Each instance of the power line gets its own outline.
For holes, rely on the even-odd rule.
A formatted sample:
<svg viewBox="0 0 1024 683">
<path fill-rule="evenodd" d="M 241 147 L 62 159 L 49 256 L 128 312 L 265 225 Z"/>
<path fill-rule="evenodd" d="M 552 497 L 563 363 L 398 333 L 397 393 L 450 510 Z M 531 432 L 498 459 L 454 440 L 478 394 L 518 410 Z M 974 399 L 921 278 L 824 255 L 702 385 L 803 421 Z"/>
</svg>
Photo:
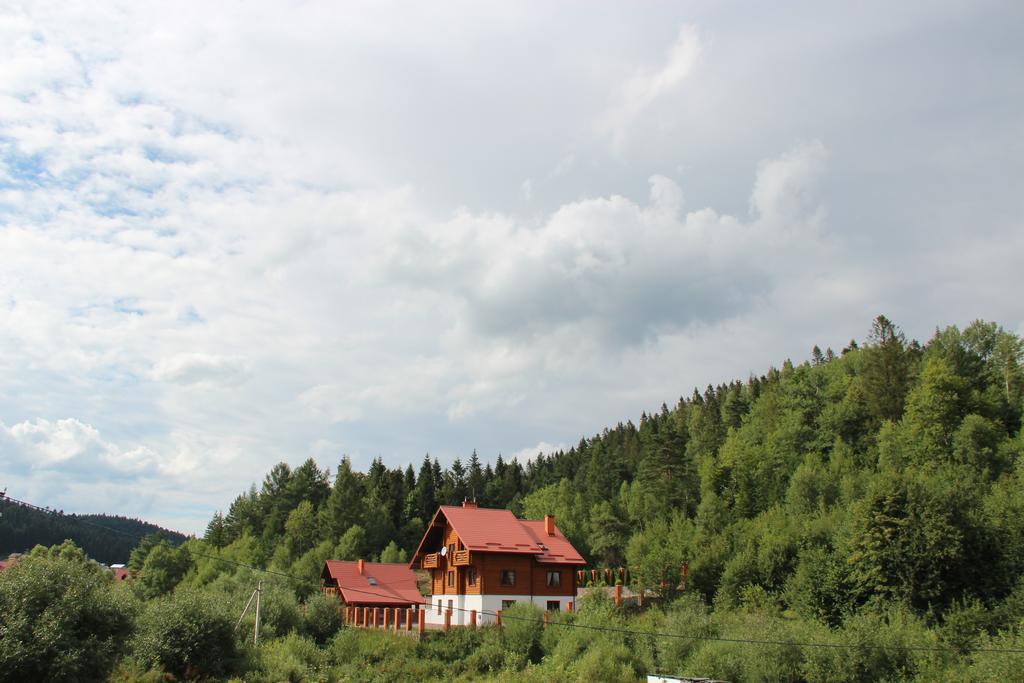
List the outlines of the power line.
<svg viewBox="0 0 1024 683">
<path fill-rule="evenodd" d="M 638 630 L 618 627 L 583 624 L 573 621 L 549 620 L 547 625 L 583 629 L 592 631 L 658 638 L 666 638 L 706 642 L 717 642 L 750 645 L 787 646 L 805 648 L 855 650 L 856 649 L 946 653 L 959 654 L 960 650 L 953 648 L 933 646 L 856 644 L 794 641 L 788 640 L 736 638 L 688 635 L 677 633 Z M 316 580 L 298 577 L 285 573 L 259 567 L 219 556 L 187 549 L 190 554 L 258 572 L 287 579 L 297 583 L 316 584 Z M 71 519 L 114 533 L 119 533 L 141 542 L 143 537 L 122 530 L 109 527 L 73 515 Z M 1024 654 L 1024 648 L 971 648 L 971 653 Z M 22 501 L 5 495 L 0 501 L 9 501 L 41 512 L 63 516 L 61 512 Z M 497 617 L 497 611 L 487 610 L 473 610 L 454 606 L 448 609 L 466 613 L 476 611 L 479 615 Z M 338 585 L 339 590 L 380 597 L 380 593 L 352 587 Z M 516 620 L 537 623 L 536 619 L 528 617 L 519 617 L 502 613 L 501 620 Z M 425 599 L 418 604 L 426 608 L 434 608 L 433 604 Z"/>
</svg>

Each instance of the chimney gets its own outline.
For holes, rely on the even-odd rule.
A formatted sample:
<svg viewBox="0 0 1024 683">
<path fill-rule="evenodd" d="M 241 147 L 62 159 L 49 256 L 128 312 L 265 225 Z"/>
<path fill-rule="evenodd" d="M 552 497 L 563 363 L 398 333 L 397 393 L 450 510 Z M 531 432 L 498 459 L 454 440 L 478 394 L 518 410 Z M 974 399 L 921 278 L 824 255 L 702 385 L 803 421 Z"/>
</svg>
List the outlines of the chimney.
<svg viewBox="0 0 1024 683">
<path fill-rule="evenodd" d="M 550 514 L 544 516 L 544 527 L 545 533 L 549 536 L 555 536 L 555 516 Z"/>
<path fill-rule="evenodd" d="M 364 573 L 364 560 L 360 558 L 357 562 L 358 572 L 361 575 L 365 574 Z"/>
<path fill-rule="evenodd" d="M 470 502 L 467 498 L 462 503 L 462 507 L 466 509 L 476 509 L 478 506 L 475 500 Z"/>
</svg>

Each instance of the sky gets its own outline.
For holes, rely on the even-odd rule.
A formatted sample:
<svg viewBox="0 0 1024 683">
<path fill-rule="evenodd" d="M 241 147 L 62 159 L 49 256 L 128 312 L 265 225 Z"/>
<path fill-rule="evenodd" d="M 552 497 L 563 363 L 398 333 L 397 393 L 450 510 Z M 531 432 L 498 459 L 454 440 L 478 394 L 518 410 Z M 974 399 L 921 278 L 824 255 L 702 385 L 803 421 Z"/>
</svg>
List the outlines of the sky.
<svg viewBox="0 0 1024 683">
<path fill-rule="evenodd" d="M 125 514 L 194 533 L 279 460 L 296 466 L 309 457 L 333 470 L 344 453 L 362 470 L 377 456 L 391 466 L 479 454 L 484 461 L 553 451 L 702 388 L 808 358 L 813 345 L 839 350 L 885 313 L 911 337 L 927 340 L 937 327 L 985 319 L 1024 334 L 1024 6 L 1014 2 L 568 3 L 0 2 L 0 491 L 65 511 Z"/>
</svg>

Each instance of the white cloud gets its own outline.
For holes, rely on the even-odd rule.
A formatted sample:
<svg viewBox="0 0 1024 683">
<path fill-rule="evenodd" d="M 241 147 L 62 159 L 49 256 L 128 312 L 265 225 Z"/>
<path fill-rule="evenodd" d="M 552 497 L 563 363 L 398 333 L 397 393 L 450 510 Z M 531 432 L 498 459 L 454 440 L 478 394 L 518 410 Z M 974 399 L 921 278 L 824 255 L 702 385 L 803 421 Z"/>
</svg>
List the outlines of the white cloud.
<svg viewBox="0 0 1024 683">
<path fill-rule="evenodd" d="M 1013 183 L 1024 137 L 1005 47 L 988 9 L 899 12 L 881 29 L 868 10 L 831 8 L 826 31 L 815 7 L 783 17 L 767 8 L 733 16 L 725 6 L 579 14 L 554 5 L 469 12 L 459 5 L 396 10 L 383 4 L 344 15 L 326 3 L 152 6 L 97 3 L 27 4 L 0 11 L 0 408 L 1 474 L 69 509 L 175 516 L 193 529 L 278 460 L 316 457 L 332 467 L 341 443 L 357 464 L 376 456 L 401 465 L 429 451 L 446 460 L 476 448 L 485 459 L 525 443 L 565 444 L 709 382 L 724 381 L 806 353 L 812 343 L 842 345 L 882 311 L 913 332 L 983 316 L 1020 330 L 1019 274 L 1020 194 Z M 159 497 L 138 495 L 142 484 L 160 489 Z"/>
<path fill-rule="evenodd" d="M 511 453 L 507 456 L 509 460 L 516 459 L 523 464 L 533 461 L 540 453 L 549 456 L 557 452 L 568 450 L 569 447 L 564 444 L 552 444 L 542 441 L 531 447 L 527 447 Z"/>
<path fill-rule="evenodd" d="M 641 113 L 661 97 L 675 89 L 688 78 L 699 62 L 704 49 L 698 27 L 685 23 L 680 29 L 677 38 L 665 55 L 663 63 L 656 69 L 641 69 L 622 84 L 616 101 L 603 117 L 599 127 L 610 137 L 613 148 L 621 152 L 630 127 Z"/>
<path fill-rule="evenodd" d="M 249 371 L 245 360 L 237 357 L 226 357 L 213 354 L 195 353 L 176 354 L 175 356 L 157 361 L 150 376 L 155 380 L 173 382 L 180 384 L 199 384 L 203 385 L 216 384 L 234 385 L 246 381 Z"/>
<path fill-rule="evenodd" d="M 126 450 L 103 439 L 94 427 L 73 418 L 67 418 L 54 421 L 39 418 L 8 427 L 0 421 L 0 448 L 6 457 L 31 469 L 74 471 L 96 468 L 101 470 L 109 476 L 150 473 L 155 471 L 158 466 L 157 455 L 142 445 Z"/>
</svg>

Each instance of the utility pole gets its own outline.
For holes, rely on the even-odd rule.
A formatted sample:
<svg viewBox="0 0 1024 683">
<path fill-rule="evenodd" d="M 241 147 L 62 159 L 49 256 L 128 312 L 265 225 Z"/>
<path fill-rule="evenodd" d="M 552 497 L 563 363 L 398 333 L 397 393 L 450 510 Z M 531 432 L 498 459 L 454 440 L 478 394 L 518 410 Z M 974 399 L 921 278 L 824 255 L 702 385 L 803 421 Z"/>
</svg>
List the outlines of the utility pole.
<svg viewBox="0 0 1024 683">
<path fill-rule="evenodd" d="M 254 599 L 256 600 L 256 605 L 255 609 L 256 615 L 253 638 L 254 645 L 258 645 L 259 630 L 260 626 L 261 610 L 262 581 L 259 581 L 256 589 L 254 590 L 240 616 L 235 628 L 236 630 L 240 626 L 245 615 Z"/>
<path fill-rule="evenodd" d="M 256 591 L 256 616 L 254 630 L 254 645 L 258 645 L 259 631 L 260 626 L 261 606 L 262 585 L 262 581 L 259 581 Z"/>
</svg>

